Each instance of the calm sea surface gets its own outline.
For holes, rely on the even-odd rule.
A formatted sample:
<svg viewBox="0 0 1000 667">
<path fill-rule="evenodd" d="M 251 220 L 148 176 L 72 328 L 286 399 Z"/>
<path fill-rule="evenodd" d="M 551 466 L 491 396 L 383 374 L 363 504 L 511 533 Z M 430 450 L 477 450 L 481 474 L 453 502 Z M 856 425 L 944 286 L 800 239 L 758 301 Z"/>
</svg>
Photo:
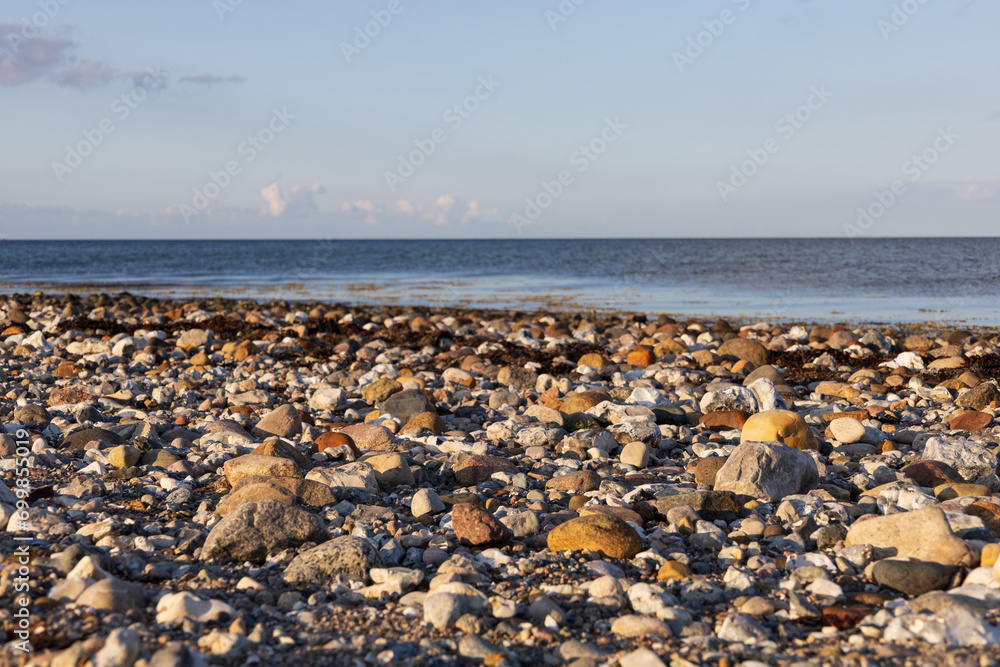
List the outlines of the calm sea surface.
<svg viewBox="0 0 1000 667">
<path fill-rule="evenodd" d="M 0 244 L 0 292 L 48 291 L 117 292 L 155 295 L 306 299 L 355 303 L 447 304 L 536 309 L 618 309 L 677 314 L 759 317 L 780 320 L 903 322 L 937 321 L 1000 326 L 1000 238 L 955 239 L 713 239 L 372 241 L 7 241 Z"/>
</svg>

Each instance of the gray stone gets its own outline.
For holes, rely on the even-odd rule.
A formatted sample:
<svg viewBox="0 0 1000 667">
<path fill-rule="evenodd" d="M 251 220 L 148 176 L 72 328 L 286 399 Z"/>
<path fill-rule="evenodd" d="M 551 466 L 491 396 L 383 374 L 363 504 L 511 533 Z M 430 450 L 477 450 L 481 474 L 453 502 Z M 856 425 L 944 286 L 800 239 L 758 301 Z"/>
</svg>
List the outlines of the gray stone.
<svg viewBox="0 0 1000 667">
<path fill-rule="evenodd" d="M 421 488 L 413 496 L 411 503 L 411 514 L 416 518 L 428 514 L 437 514 L 443 512 L 446 508 L 436 492 L 432 489 L 428 488 Z"/>
<path fill-rule="evenodd" d="M 273 500 L 262 500 L 243 503 L 215 526 L 207 537 L 201 553 L 202 560 L 218 560 L 263 562 L 268 556 L 289 548 L 294 548 L 306 542 L 320 542 L 326 539 L 325 527 L 321 519 L 307 511 Z"/>
<path fill-rule="evenodd" d="M 769 640 L 769 634 L 765 628 L 751 617 L 740 613 L 730 613 L 723 622 L 717 632 L 718 637 L 725 641 L 752 644 Z"/>
<path fill-rule="evenodd" d="M 255 436 L 265 438 L 273 436 L 281 438 L 289 438 L 300 434 L 302 429 L 301 419 L 296 408 L 292 405 L 286 404 L 275 408 L 262 417 L 253 430 Z"/>
<path fill-rule="evenodd" d="M 723 388 L 716 391 L 707 391 L 699 403 L 700 412 L 706 413 L 718 411 L 741 411 L 753 414 L 759 411 L 759 407 L 756 395 L 751 389 L 735 385 Z"/>
<path fill-rule="evenodd" d="M 929 438 L 925 444 L 922 456 L 922 460 L 932 460 L 945 463 L 953 467 L 967 482 L 973 482 L 977 479 L 996 472 L 998 461 L 997 456 L 989 450 L 973 441 L 962 438 L 948 438 L 939 436 Z"/>
<path fill-rule="evenodd" d="M 319 585 L 327 585 L 335 582 L 338 575 L 345 575 L 366 581 L 370 569 L 385 567 L 383 559 L 373 544 L 367 540 L 352 536 L 343 536 L 319 545 L 300 554 L 289 564 L 284 573 L 284 580 L 289 583 L 309 583 Z"/>
<path fill-rule="evenodd" d="M 873 564 L 871 572 L 873 579 L 881 586 L 887 587 L 910 596 L 919 596 L 931 591 L 940 590 L 947 588 L 955 574 L 956 568 L 943 565 L 938 563 L 900 559 L 884 559 Z"/>
<path fill-rule="evenodd" d="M 381 405 L 380 412 L 384 414 L 389 414 L 400 420 L 404 425 L 418 414 L 426 412 L 435 412 L 434 406 L 420 390 L 407 390 L 393 394 Z"/>
<path fill-rule="evenodd" d="M 774 442 L 747 442 L 738 445 L 717 473 L 714 486 L 715 490 L 727 491 L 755 498 L 765 498 L 771 501 L 779 501 L 786 496 L 807 491 L 819 483 L 816 462 L 809 453 Z"/>
</svg>

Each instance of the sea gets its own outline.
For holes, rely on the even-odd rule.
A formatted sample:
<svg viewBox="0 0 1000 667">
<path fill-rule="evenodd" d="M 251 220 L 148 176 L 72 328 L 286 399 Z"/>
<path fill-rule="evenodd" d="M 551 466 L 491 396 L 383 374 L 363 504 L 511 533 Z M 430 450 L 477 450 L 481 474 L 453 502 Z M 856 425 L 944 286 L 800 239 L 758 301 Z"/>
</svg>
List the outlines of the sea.
<svg viewBox="0 0 1000 667">
<path fill-rule="evenodd" d="M 539 311 L 628 311 L 704 318 L 715 317 L 748 320 L 866 323 L 922 323 L 993 327 L 1000 325 L 1000 238 L 685 239 L 317 240 L 119 241 L 0 241 L 0 293 L 123 292 L 153 296 L 304 300 L 356 304 L 448 305 Z"/>
</svg>

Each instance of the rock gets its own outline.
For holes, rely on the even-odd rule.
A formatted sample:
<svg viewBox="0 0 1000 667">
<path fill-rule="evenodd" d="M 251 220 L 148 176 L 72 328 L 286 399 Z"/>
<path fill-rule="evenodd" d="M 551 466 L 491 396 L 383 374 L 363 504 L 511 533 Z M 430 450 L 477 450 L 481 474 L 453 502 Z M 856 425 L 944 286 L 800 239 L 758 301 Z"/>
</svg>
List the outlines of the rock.
<svg viewBox="0 0 1000 667">
<path fill-rule="evenodd" d="M 177 341 L 177 346 L 183 350 L 187 351 L 207 345 L 212 337 L 211 332 L 200 329 L 189 329 L 181 334 Z"/>
<path fill-rule="evenodd" d="M 485 509 L 464 502 L 453 506 L 452 511 L 452 522 L 455 535 L 462 544 L 475 547 L 484 547 L 501 546 L 510 540 L 512 536 L 511 530 Z"/>
<path fill-rule="evenodd" d="M 778 441 L 790 447 L 802 450 L 807 449 L 818 450 L 818 443 L 811 429 L 802 417 L 796 413 L 788 410 L 773 410 L 752 415 L 744 425 L 741 437 L 741 443 Z"/>
<path fill-rule="evenodd" d="M 109 450 L 108 455 L 108 463 L 112 466 L 121 469 L 135 466 L 139 461 L 141 457 L 141 452 L 137 449 L 129 445 L 120 445 Z"/>
<path fill-rule="evenodd" d="M 51 415 L 43 406 L 36 404 L 29 403 L 29 404 L 15 408 L 12 416 L 13 422 L 31 428 L 40 429 L 48 425 L 51 420 Z"/>
<path fill-rule="evenodd" d="M 315 411 L 334 411 L 346 404 L 343 388 L 324 387 L 316 390 L 310 398 L 308 404 L 309 409 Z"/>
<path fill-rule="evenodd" d="M 400 432 L 404 434 L 417 434 L 424 431 L 428 431 L 435 434 L 444 434 L 449 428 L 447 424 L 436 412 L 429 411 L 419 413 L 406 422 Z"/>
<path fill-rule="evenodd" d="M 926 441 L 922 455 L 923 460 L 937 461 L 951 466 L 965 481 L 972 482 L 984 476 L 996 473 L 998 460 L 994 453 L 982 446 L 970 440 L 964 439 L 953 439 L 938 436 L 930 438 Z"/>
<path fill-rule="evenodd" d="M 196 596 L 188 592 L 180 592 L 165 594 L 156 605 L 156 622 L 169 625 L 179 624 L 186 620 L 203 623 L 228 620 L 235 615 L 233 607 L 226 603 L 219 600 L 207 600 Z"/>
<path fill-rule="evenodd" d="M 217 505 L 215 512 L 221 516 L 226 517 L 244 503 L 265 500 L 274 500 L 289 505 L 296 505 L 298 500 L 292 492 L 275 484 L 261 483 L 241 486 L 239 490 L 235 490 Z"/>
<path fill-rule="evenodd" d="M 294 548 L 306 542 L 320 542 L 326 540 L 326 531 L 322 520 L 309 512 L 274 500 L 262 500 L 244 503 L 214 526 L 206 539 L 201 552 L 201 560 L 243 561 L 262 562 L 269 556 L 287 548 Z"/>
<path fill-rule="evenodd" d="M 949 483 L 962 483 L 962 477 L 948 464 L 938 461 L 916 461 L 903 467 L 900 471 L 906 476 L 922 487 L 933 488 Z"/>
<path fill-rule="evenodd" d="M 695 482 L 701 484 L 706 484 L 710 486 L 714 486 L 716 476 L 718 472 L 726 462 L 727 458 L 712 456 L 698 460 L 694 470 Z"/>
<path fill-rule="evenodd" d="M 972 565 L 976 559 L 970 548 L 961 538 L 955 537 L 943 512 L 935 506 L 923 509 L 867 518 L 852 524 L 845 539 L 845 546 L 870 545 L 878 548 L 894 550 L 893 555 L 903 558 L 910 558 L 949 565 Z"/>
<path fill-rule="evenodd" d="M 759 408 L 756 396 L 753 391 L 744 387 L 734 385 L 729 387 L 715 391 L 707 391 L 700 401 L 699 406 L 700 411 L 704 413 L 719 411 L 741 411 L 750 414 L 756 413 Z"/>
<path fill-rule="evenodd" d="M 548 480 L 545 485 L 546 490 L 554 490 L 565 491 L 576 494 L 581 494 L 600 489 L 602 478 L 597 473 L 592 470 L 579 470 L 558 477 L 554 477 Z"/>
<path fill-rule="evenodd" d="M 639 615 L 625 615 L 617 618 L 612 622 L 610 630 L 613 634 L 628 638 L 649 637 L 659 637 L 668 638 L 672 636 L 670 626 L 656 618 Z"/>
<path fill-rule="evenodd" d="M 961 407 L 977 411 L 981 411 L 988 407 L 1000 407 L 1000 391 L 995 381 L 983 382 L 965 392 L 961 393 L 955 401 L 955 404 Z"/>
<path fill-rule="evenodd" d="M 902 559 L 890 558 L 878 561 L 872 565 L 872 576 L 876 583 L 913 597 L 919 596 L 931 591 L 947 589 L 955 573 L 955 568 L 937 563 Z"/>
<path fill-rule="evenodd" d="M 114 445 L 124 445 L 128 442 L 116 433 L 105 429 L 97 428 L 87 428 L 72 433 L 64 437 L 61 446 L 62 449 L 71 450 L 82 450 L 90 441 L 102 441 Z"/>
<path fill-rule="evenodd" d="M 767 364 L 768 351 L 762 344 L 754 340 L 736 337 L 725 341 L 717 350 L 717 354 L 724 358 L 729 358 L 733 361 L 744 360 L 749 361 L 760 367 Z"/>
<path fill-rule="evenodd" d="M 129 667 L 137 661 L 141 648 L 139 633 L 130 628 L 116 628 L 111 631 L 106 639 L 102 648 L 93 656 L 92 667 Z"/>
<path fill-rule="evenodd" d="M 632 559 L 642 548 L 642 540 L 629 524 L 612 516 L 597 514 L 568 520 L 548 532 L 547 547 L 553 551 L 569 551 L 588 550 L 603 554 L 605 557 L 617 559 Z"/>
<path fill-rule="evenodd" d="M 465 458 L 453 468 L 453 472 L 459 483 L 463 486 L 473 486 L 489 479 L 495 472 L 503 472 L 513 474 L 517 472 L 517 467 L 506 459 L 491 455 L 473 455 Z"/>
<path fill-rule="evenodd" d="M 257 455 L 283 458 L 292 461 L 300 471 L 304 472 L 308 471 L 310 467 L 309 460 L 302 454 L 296 450 L 294 446 L 283 440 L 273 437 L 254 449 L 252 454 Z"/>
<path fill-rule="evenodd" d="M 686 579 L 691 575 L 688 566 L 678 561 L 668 560 L 659 569 L 657 573 L 657 581 L 670 581 Z"/>
<path fill-rule="evenodd" d="M 611 396 L 606 391 L 600 390 L 588 390 L 580 392 L 572 393 L 565 399 L 560 407 L 560 411 L 566 414 L 585 412 L 605 401 L 611 400 Z"/>
<path fill-rule="evenodd" d="M 379 424 L 355 424 L 342 428 L 339 432 L 350 437 L 360 450 L 379 451 L 392 451 L 397 448 L 395 438 L 389 430 Z"/>
<path fill-rule="evenodd" d="M 379 410 L 383 414 L 390 414 L 405 424 L 419 414 L 427 412 L 435 412 L 432 404 L 422 392 L 417 390 L 408 390 L 398 392 L 386 399 Z"/>
<path fill-rule="evenodd" d="M 336 496 L 332 492 L 329 486 L 313 480 L 284 477 L 249 476 L 242 479 L 230 490 L 233 495 L 245 487 L 263 483 L 272 486 L 276 486 L 286 490 L 293 494 L 298 503 L 315 507 L 323 507 L 337 502 Z"/>
<path fill-rule="evenodd" d="M 91 400 L 96 397 L 87 391 L 77 387 L 56 387 L 50 392 L 47 404 L 50 407 L 66 405 L 74 406 Z"/>
<path fill-rule="evenodd" d="M 730 642 L 737 642 L 750 645 L 770 640 L 770 636 L 766 629 L 751 617 L 740 613 L 730 613 L 723 622 L 716 633 L 719 639 Z"/>
<path fill-rule="evenodd" d="M 90 607 L 98 611 L 123 612 L 143 609 L 145 605 L 145 594 L 141 586 L 113 578 L 105 578 L 94 583 L 85 589 L 75 601 L 78 606 Z"/>
<path fill-rule="evenodd" d="M 411 503 L 411 514 L 416 518 L 430 514 L 439 514 L 447 508 L 433 489 L 423 488 L 416 491 L 413 496 Z"/>
<path fill-rule="evenodd" d="M 648 648 L 640 648 L 632 651 L 621 657 L 618 662 L 620 667 L 666 667 L 666 663 L 663 662 L 658 655 Z"/>
<path fill-rule="evenodd" d="M 354 441 L 350 436 L 342 432 L 328 432 L 320 435 L 314 442 L 314 450 L 321 453 L 327 449 L 345 446 L 349 448 L 356 457 L 360 457 L 361 453 Z"/>
<path fill-rule="evenodd" d="M 746 441 L 736 447 L 725 463 L 717 472 L 714 487 L 716 491 L 729 491 L 739 495 L 778 501 L 789 495 L 802 493 L 814 487 L 818 482 L 818 473 L 815 460 L 806 452 L 774 442 L 762 442 Z"/>
<path fill-rule="evenodd" d="M 971 411 L 962 414 L 952 419 L 949 423 L 950 428 L 956 430 L 964 430 L 973 433 L 978 433 L 992 423 L 993 419 L 992 415 L 983 412 Z"/>
<path fill-rule="evenodd" d="M 253 434 L 262 438 L 272 437 L 285 438 L 290 438 L 300 434 L 302 430 L 302 424 L 300 416 L 294 405 L 286 404 L 273 409 L 261 418 L 253 429 Z"/>
<path fill-rule="evenodd" d="M 866 433 L 866 428 L 859 420 L 845 417 L 836 419 L 830 422 L 829 427 L 830 431 L 834 438 L 841 443 L 850 444 L 861 442 Z"/>
<path fill-rule="evenodd" d="M 423 620 L 435 627 L 438 631 L 443 631 L 452 626 L 464 612 L 464 605 L 460 596 L 445 592 L 430 593 L 425 599 L 423 605 L 424 609 Z"/>
<path fill-rule="evenodd" d="M 750 413 L 742 411 L 716 411 L 703 414 L 699 421 L 706 429 L 714 431 L 742 430 L 746 422 L 750 416 Z"/>
<path fill-rule="evenodd" d="M 518 366 L 505 366 L 498 371 L 497 378 L 498 383 L 506 387 L 512 386 L 522 392 L 529 391 L 533 391 L 536 385 L 538 377 L 536 373 L 526 368 Z"/>
<path fill-rule="evenodd" d="M 781 394 L 779 390 L 771 380 L 766 378 L 760 378 L 746 386 L 752 391 L 756 398 L 759 411 L 767 411 L 779 409 L 786 410 L 788 406 Z"/>
<path fill-rule="evenodd" d="M 226 461 L 223 466 L 226 478 L 231 486 L 235 486 L 242 478 L 250 476 L 286 477 L 302 478 L 303 474 L 292 460 L 281 457 L 256 454 L 247 454 Z"/>
<path fill-rule="evenodd" d="M 627 354 L 626 363 L 632 366 L 645 367 L 655 363 L 656 359 L 655 353 L 653 348 L 646 346 L 638 346 Z"/>
<path fill-rule="evenodd" d="M 620 457 L 621 462 L 638 468 L 645 468 L 648 464 L 651 453 L 651 451 L 647 445 L 641 442 L 631 442 L 623 447 Z"/>
<path fill-rule="evenodd" d="M 385 564 L 377 549 L 367 540 L 352 536 L 342 536 L 334 539 L 299 554 L 288 566 L 283 575 L 286 582 L 296 584 L 329 585 L 335 583 L 338 575 L 344 575 L 365 581 L 371 568 L 384 568 Z"/>
<path fill-rule="evenodd" d="M 406 461 L 399 453 L 387 453 L 368 457 L 364 461 L 372 466 L 377 480 L 382 488 L 389 490 L 399 486 L 414 486 L 415 480 L 412 472 Z"/>
<path fill-rule="evenodd" d="M 739 517 L 740 506 L 733 492 L 714 490 L 712 491 L 698 491 L 673 495 L 655 499 L 653 503 L 658 514 L 665 517 L 670 510 L 679 507 L 691 507 L 703 520 L 714 521 L 720 520 L 728 522 L 734 521 Z"/>
<path fill-rule="evenodd" d="M 362 388 L 361 394 L 366 401 L 373 402 L 381 402 L 386 401 L 392 395 L 403 391 L 403 387 L 398 381 L 386 377 L 382 377 L 369 384 Z"/>
</svg>

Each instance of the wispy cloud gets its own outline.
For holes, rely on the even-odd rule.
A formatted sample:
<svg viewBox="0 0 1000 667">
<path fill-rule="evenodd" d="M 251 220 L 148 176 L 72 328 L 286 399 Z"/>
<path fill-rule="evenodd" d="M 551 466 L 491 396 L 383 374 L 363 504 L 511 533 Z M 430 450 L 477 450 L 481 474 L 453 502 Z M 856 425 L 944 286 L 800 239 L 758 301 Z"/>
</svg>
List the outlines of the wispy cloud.
<svg viewBox="0 0 1000 667">
<path fill-rule="evenodd" d="M 21 27 L 8 24 L 0 24 L 0 46 L 14 48 L 0 62 L 0 85 L 9 86 L 27 83 L 50 75 L 65 64 L 69 50 L 75 46 L 73 41 L 48 35 L 42 35 L 30 40 L 24 40 L 19 37 Z M 19 41 L 10 41 L 12 36 L 18 36 Z"/>
<path fill-rule="evenodd" d="M 472 201 L 466 207 L 454 194 L 445 194 L 440 196 L 431 205 L 416 204 L 406 200 L 399 200 L 396 204 L 396 212 L 405 217 L 415 217 L 439 227 L 458 223 L 466 224 L 475 221 L 486 222 L 502 220 L 498 209 L 494 208 L 484 210 L 477 201 Z"/>
<path fill-rule="evenodd" d="M 1000 185 L 993 183 L 970 183 L 953 186 L 956 200 L 968 202 L 981 201 L 994 199 L 1000 192 Z"/>
<path fill-rule="evenodd" d="M 59 85 L 72 87 L 82 90 L 110 83 L 115 75 L 114 69 L 97 61 L 85 60 L 73 67 L 60 73 L 55 80 Z"/>
<path fill-rule="evenodd" d="M 238 75 L 233 75 L 225 77 L 211 74 L 203 74 L 199 75 L 181 77 L 179 81 L 209 86 L 218 84 L 229 83 L 241 83 L 245 82 L 245 77 Z"/>
</svg>

